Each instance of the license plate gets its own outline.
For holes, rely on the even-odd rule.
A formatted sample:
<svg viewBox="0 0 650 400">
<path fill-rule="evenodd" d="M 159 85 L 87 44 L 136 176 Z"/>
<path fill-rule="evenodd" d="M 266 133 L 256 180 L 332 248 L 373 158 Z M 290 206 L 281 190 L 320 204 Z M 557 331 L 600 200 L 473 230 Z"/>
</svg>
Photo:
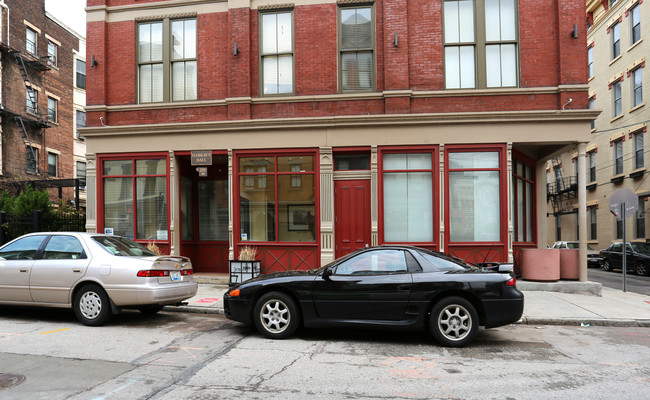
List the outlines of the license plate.
<svg viewBox="0 0 650 400">
<path fill-rule="evenodd" d="M 171 271 L 170 273 L 170 277 L 172 281 L 180 281 L 181 279 L 181 275 L 179 271 Z"/>
</svg>

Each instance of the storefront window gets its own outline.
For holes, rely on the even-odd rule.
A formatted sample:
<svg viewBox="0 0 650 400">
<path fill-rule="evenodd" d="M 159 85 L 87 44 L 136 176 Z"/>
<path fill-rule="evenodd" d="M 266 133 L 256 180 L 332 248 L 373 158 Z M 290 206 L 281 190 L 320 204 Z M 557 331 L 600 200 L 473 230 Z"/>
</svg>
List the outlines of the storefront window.
<svg viewBox="0 0 650 400">
<path fill-rule="evenodd" d="M 103 162 L 104 222 L 104 228 L 112 228 L 115 234 L 142 240 L 168 240 L 167 195 L 166 159 L 139 159 L 137 160 L 112 160 Z"/>
<path fill-rule="evenodd" d="M 432 152 L 425 153 L 388 153 L 383 155 L 383 198 L 384 242 L 432 242 L 434 237 L 433 230 L 434 219 L 433 214 L 433 189 Z"/>
<path fill-rule="evenodd" d="M 289 156 L 246 157 L 239 158 L 239 209 L 240 241 L 283 242 L 316 242 L 315 187 L 314 155 L 293 155 Z"/>
<path fill-rule="evenodd" d="M 495 242 L 500 241 L 500 173 L 499 152 L 453 152 L 449 153 L 450 241 L 455 242 Z"/>
</svg>

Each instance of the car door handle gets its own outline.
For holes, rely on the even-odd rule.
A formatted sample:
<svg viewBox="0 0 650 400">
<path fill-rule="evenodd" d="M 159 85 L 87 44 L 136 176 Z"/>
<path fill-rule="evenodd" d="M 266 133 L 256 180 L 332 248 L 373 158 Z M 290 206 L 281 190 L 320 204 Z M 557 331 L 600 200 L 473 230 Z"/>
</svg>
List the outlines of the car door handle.
<svg viewBox="0 0 650 400">
<path fill-rule="evenodd" d="M 397 290 L 403 292 L 409 292 L 411 289 L 411 285 L 409 284 L 406 284 L 402 285 L 398 285 Z"/>
<path fill-rule="evenodd" d="M 81 269 L 77 268 L 73 268 L 73 272 L 78 273 L 82 272 L 81 271 Z"/>
<path fill-rule="evenodd" d="M 27 269 L 19 269 L 20 272 L 25 272 L 25 273 L 30 271 Z"/>
</svg>

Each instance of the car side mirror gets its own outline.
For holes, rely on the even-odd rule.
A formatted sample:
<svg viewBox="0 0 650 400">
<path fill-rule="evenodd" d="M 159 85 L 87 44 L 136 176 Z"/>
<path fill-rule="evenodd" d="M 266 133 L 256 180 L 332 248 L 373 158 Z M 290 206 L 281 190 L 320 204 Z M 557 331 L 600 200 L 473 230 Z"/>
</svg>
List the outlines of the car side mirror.
<svg viewBox="0 0 650 400">
<path fill-rule="evenodd" d="M 327 267 L 323 272 L 323 276 L 322 274 L 323 279 L 328 280 L 329 280 L 330 276 L 334 275 L 333 274 L 333 268 L 331 267 Z"/>
</svg>

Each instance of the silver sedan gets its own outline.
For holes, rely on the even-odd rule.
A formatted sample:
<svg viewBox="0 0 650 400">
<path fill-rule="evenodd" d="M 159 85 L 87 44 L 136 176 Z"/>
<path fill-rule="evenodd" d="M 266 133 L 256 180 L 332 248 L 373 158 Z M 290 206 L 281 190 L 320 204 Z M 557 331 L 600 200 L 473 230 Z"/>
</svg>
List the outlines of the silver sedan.
<svg viewBox="0 0 650 400">
<path fill-rule="evenodd" d="M 73 308 L 78 320 L 87 325 L 98 326 L 107 322 L 124 308 L 133 308 L 145 313 L 157 313 L 163 306 L 178 304 L 196 294 L 197 288 L 190 259 L 185 257 L 158 255 L 137 243 L 121 236 L 72 232 L 44 232 L 24 235 L 0 247 L 0 304 L 11 305 L 30 305 L 65 308 Z"/>
</svg>

